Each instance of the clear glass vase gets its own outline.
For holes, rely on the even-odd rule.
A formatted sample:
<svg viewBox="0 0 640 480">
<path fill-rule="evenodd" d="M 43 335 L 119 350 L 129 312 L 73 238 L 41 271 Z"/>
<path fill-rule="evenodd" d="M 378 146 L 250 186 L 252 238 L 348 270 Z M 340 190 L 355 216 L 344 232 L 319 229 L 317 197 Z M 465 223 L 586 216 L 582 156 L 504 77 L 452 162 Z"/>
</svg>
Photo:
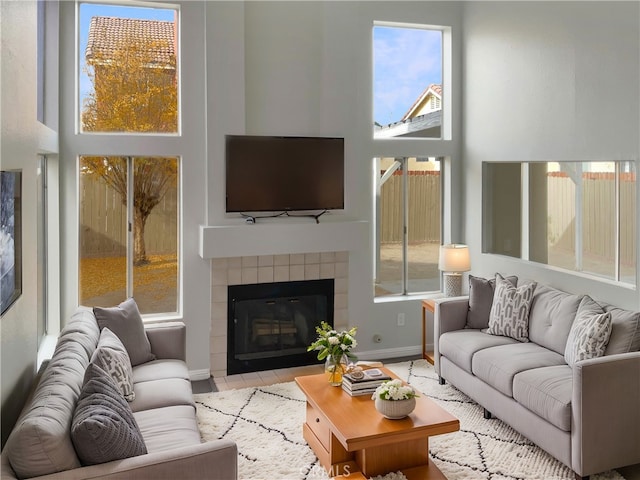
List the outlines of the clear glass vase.
<svg viewBox="0 0 640 480">
<path fill-rule="evenodd" d="M 341 386 L 343 374 L 347 372 L 348 363 L 347 358 L 343 353 L 339 355 L 330 355 L 326 357 L 325 366 L 325 373 L 329 382 L 333 386 Z"/>
</svg>

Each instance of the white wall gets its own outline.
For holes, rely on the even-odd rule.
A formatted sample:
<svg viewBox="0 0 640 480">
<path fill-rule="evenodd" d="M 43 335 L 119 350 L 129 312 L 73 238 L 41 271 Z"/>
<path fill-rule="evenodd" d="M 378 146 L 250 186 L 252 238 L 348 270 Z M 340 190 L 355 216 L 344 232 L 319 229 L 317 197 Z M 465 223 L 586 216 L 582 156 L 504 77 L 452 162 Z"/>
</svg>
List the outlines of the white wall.
<svg viewBox="0 0 640 480">
<path fill-rule="evenodd" d="M 637 289 L 624 288 L 605 281 L 599 281 L 504 257 L 481 254 L 482 222 L 481 170 L 483 161 L 567 161 L 634 160 L 638 171 L 640 123 L 639 95 L 640 55 L 639 28 L 640 10 L 638 2 L 469 2 L 464 8 L 464 94 L 465 224 L 466 240 L 471 247 L 473 274 L 491 275 L 497 270 L 547 282 L 566 290 L 590 294 L 595 298 L 637 309 L 640 305 Z"/>
<path fill-rule="evenodd" d="M 460 240 L 461 219 L 459 198 L 461 123 L 461 57 L 460 53 L 461 5 L 451 2 L 223 2 L 207 2 L 208 226 L 238 226 L 231 234 L 231 242 L 245 243 L 248 235 L 257 243 L 266 241 L 254 226 L 247 225 L 237 216 L 226 215 L 224 211 L 224 134 L 341 136 L 345 138 L 345 210 L 321 217 L 321 222 L 368 222 L 370 229 L 373 212 L 372 189 L 372 157 L 388 153 L 411 156 L 431 151 L 438 155 L 451 155 L 454 165 L 446 166 L 448 175 L 455 175 L 453 196 L 447 199 L 447 213 L 453 210 L 455 222 L 446 225 L 446 236 Z M 453 140 L 372 140 L 372 27 L 376 20 L 452 27 L 454 55 L 453 70 L 454 117 Z M 358 352 L 391 349 L 398 354 L 419 352 L 421 324 L 420 301 L 416 299 L 399 302 L 373 303 L 372 241 L 373 234 L 369 229 L 369 235 L 357 250 L 349 254 L 349 324 L 358 326 Z M 306 245 L 308 252 L 325 251 L 327 243 L 336 244 L 336 238 L 326 238 L 318 228 L 319 235 Z M 291 230 L 285 227 L 280 238 L 268 237 L 281 251 L 281 244 L 292 241 L 285 234 Z M 407 315 L 406 326 L 398 329 L 395 318 L 400 311 Z M 376 345 L 372 340 L 373 334 L 382 334 L 383 342 Z M 291 218 L 271 221 L 282 226 L 291 223 Z M 345 246 L 349 241 L 349 227 L 345 227 Z M 308 229 L 316 226 L 310 219 Z M 301 251 L 297 244 L 292 251 Z M 348 250 L 335 245 L 331 248 Z"/>
<path fill-rule="evenodd" d="M 22 170 L 22 294 L 0 319 L 1 335 L 1 347 L 2 445 L 21 409 L 36 372 L 38 341 L 37 329 L 38 307 L 36 286 L 38 281 L 37 264 L 37 198 L 36 179 L 37 154 L 57 149 L 57 137 L 53 132 L 37 121 L 36 94 L 36 37 L 37 19 L 36 2 L 4 2 L 0 3 L 1 57 L 0 97 L 2 114 L 0 123 L 1 133 L 0 168 L 4 170 Z"/>
</svg>

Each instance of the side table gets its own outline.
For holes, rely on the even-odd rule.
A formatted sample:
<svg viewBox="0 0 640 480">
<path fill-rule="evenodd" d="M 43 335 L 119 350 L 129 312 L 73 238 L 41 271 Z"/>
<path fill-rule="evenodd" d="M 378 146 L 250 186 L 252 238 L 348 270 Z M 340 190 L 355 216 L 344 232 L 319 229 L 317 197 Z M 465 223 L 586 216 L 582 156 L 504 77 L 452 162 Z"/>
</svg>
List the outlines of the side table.
<svg viewBox="0 0 640 480">
<path fill-rule="evenodd" d="M 436 299 L 430 298 L 422 301 L 422 358 L 426 360 L 433 365 L 434 363 L 434 351 L 427 351 L 426 346 L 426 329 L 427 311 L 433 317 L 435 311 Z"/>
</svg>

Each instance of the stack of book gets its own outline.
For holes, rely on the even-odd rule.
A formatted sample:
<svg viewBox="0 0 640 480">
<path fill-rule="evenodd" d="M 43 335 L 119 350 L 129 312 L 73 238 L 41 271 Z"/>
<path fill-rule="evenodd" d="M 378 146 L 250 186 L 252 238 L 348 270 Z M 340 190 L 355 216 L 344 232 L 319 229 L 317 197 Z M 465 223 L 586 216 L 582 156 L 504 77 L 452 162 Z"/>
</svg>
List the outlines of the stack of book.
<svg viewBox="0 0 640 480">
<path fill-rule="evenodd" d="M 360 375 L 349 373 L 343 375 L 342 387 L 345 392 L 352 396 L 371 395 L 379 385 L 386 381 L 391 380 L 391 378 L 380 370 L 376 368 L 365 370 L 361 372 L 363 375 L 360 379 Z"/>
</svg>

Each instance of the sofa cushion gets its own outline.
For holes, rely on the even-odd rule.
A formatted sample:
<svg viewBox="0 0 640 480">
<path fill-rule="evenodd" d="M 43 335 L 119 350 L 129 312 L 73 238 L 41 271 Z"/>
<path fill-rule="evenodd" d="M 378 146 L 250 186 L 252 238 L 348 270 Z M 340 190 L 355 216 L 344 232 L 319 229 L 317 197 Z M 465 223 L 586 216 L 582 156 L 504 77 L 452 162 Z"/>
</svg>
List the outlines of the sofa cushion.
<svg viewBox="0 0 640 480">
<path fill-rule="evenodd" d="M 133 373 L 129 357 L 124 346 L 117 336 L 107 328 L 103 328 L 101 332 L 100 339 L 96 350 L 92 356 L 91 362 L 107 372 L 112 378 L 120 390 L 124 398 L 128 401 L 132 401 L 135 397 L 135 393 L 133 389 Z"/>
<path fill-rule="evenodd" d="M 599 305 L 588 296 L 584 296 L 580 304 L 575 319 L 570 331 L 567 342 L 564 356 L 568 365 L 572 366 L 579 361 L 603 356 L 610 337 L 612 327 L 611 320 L 611 313 L 605 313 Z"/>
<path fill-rule="evenodd" d="M 478 330 L 469 329 L 446 332 L 440 336 L 438 343 L 439 353 L 461 368 L 470 373 L 472 370 L 472 359 L 474 354 L 480 350 L 501 345 L 505 345 L 517 343 L 517 341 L 508 337 L 489 335 Z"/>
<path fill-rule="evenodd" d="M 71 429 L 71 437 L 83 465 L 92 465 L 135 456 L 148 453 L 143 438 L 130 408 L 111 376 L 95 364 L 90 364 L 87 369 L 85 377 L 85 382 L 74 413 Z"/>
<path fill-rule="evenodd" d="M 135 412 L 163 407 L 181 405 L 188 406 L 195 408 L 191 385 L 190 381 L 180 378 L 163 379 L 134 383 L 134 390 L 136 394 L 135 400 L 130 403 L 131 409 Z"/>
<path fill-rule="evenodd" d="M 612 329 L 610 339 L 605 351 L 605 355 L 609 355 L 640 351 L 640 312 L 627 310 L 605 303 L 599 302 L 606 313 L 611 313 Z"/>
<path fill-rule="evenodd" d="M 560 365 L 565 365 L 563 356 L 533 343 L 518 343 L 514 344 L 498 346 L 478 351 L 472 358 L 472 373 L 486 383 L 509 397 L 513 397 L 513 379 L 516 374 L 533 368 L 537 368 Z"/>
<path fill-rule="evenodd" d="M 516 374 L 513 381 L 513 398 L 520 404 L 564 431 L 571 431 L 572 368 L 567 365 L 556 366 L 530 369 Z"/>
<path fill-rule="evenodd" d="M 529 309 L 536 286 L 535 282 L 528 283 L 519 287 L 515 287 L 508 281 L 503 278 L 500 274 L 496 274 L 496 287 L 490 314 L 489 319 L 489 326 L 488 333 L 495 335 L 501 335 L 510 337 L 522 342 L 528 342 Z"/>
<path fill-rule="evenodd" d="M 107 327 L 118 336 L 124 345 L 129 355 L 133 366 L 149 361 L 154 360 L 155 356 L 151 352 L 151 346 L 144 329 L 144 325 L 136 303 L 133 298 L 129 298 L 116 307 L 107 308 L 95 307 L 93 310 L 99 326 L 101 329 Z"/>
<path fill-rule="evenodd" d="M 29 478 L 80 467 L 80 463 L 71 440 L 70 429 L 74 408 L 82 387 L 85 370 L 98 342 L 99 329 L 90 309 L 79 308 L 62 330 L 55 351 L 36 388 L 30 401 L 13 428 L 3 450 L 3 455 L 7 455 L 10 465 L 19 478 Z"/>
<path fill-rule="evenodd" d="M 162 359 L 149 362 L 133 367 L 133 383 L 139 383 L 149 381 L 173 378 L 190 379 L 187 365 L 184 361 L 171 359 Z"/>
<path fill-rule="evenodd" d="M 178 405 L 136 412 L 134 416 L 139 426 L 149 453 L 168 450 L 201 443 L 201 438 L 197 423 L 195 410 L 189 406 Z"/>
<path fill-rule="evenodd" d="M 529 320 L 529 340 L 564 356 L 566 341 L 579 305 L 583 295 L 570 294 L 542 284 L 536 288 L 531 305 Z"/>
<path fill-rule="evenodd" d="M 467 320 L 466 327 L 474 329 L 483 329 L 488 327 L 489 317 L 493 300 L 496 282 L 495 278 L 489 279 L 469 275 L 469 307 L 467 315 Z M 513 286 L 517 286 L 518 277 L 514 276 L 505 277 Z"/>
</svg>

